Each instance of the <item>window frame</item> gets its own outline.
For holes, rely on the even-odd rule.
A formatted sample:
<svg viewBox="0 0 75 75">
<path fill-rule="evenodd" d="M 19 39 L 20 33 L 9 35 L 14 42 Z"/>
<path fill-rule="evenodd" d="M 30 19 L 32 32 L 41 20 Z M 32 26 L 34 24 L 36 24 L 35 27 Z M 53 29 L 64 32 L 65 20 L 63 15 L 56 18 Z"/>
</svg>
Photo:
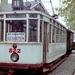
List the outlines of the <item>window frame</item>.
<svg viewBox="0 0 75 75">
<path fill-rule="evenodd" d="M 19 0 L 14 0 L 14 6 L 19 6 L 20 4 Z"/>
<path fill-rule="evenodd" d="M 38 19 L 28 19 L 28 42 L 38 42 Z M 36 41 L 30 41 L 30 31 L 29 27 L 30 23 L 30 20 L 37 20 L 37 24 L 36 22 L 37 26 L 36 38 Z"/>
<path fill-rule="evenodd" d="M 7 33 L 11 32 L 12 33 L 15 32 L 15 30 L 13 31 L 13 24 L 9 24 L 9 23 L 7 23 L 7 21 L 26 21 L 22 24 L 23 27 L 22 27 L 23 29 L 21 29 L 22 31 L 17 31 L 18 33 L 22 33 L 23 31 L 24 35 L 25 35 L 25 37 L 24 36 L 25 40 L 24 41 L 13 41 L 13 42 L 26 42 L 27 41 L 27 20 L 26 19 L 25 20 L 7 20 L 5 22 L 6 23 L 6 29 L 5 30 L 7 31 L 5 32 L 5 41 L 7 41 Z M 24 24 L 26 25 L 24 28 Z M 20 27 L 21 28 L 21 27 Z M 26 28 L 25 28 L 26 27 Z M 11 30 L 10 30 L 11 29 Z"/>
</svg>

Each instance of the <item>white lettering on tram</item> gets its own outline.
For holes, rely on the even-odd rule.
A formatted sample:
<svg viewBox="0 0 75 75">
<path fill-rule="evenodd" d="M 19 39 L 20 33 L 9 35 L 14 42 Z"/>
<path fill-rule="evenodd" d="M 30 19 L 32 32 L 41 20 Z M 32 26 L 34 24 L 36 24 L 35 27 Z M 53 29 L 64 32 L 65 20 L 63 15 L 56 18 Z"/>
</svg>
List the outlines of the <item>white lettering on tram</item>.
<svg viewBox="0 0 75 75">
<path fill-rule="evenodd" d="M 25 41 L 25 33 L 23 32 L 16 32 L 16 35 L 15 32 L 10 32 L 8 33 L 7 34 L 7 41 Z"/>
<path fill-rule="evenodd" d="M 17 40 L 24 40 L 24 37 L 9 37 L 7 38 L 10 42 L 12 40 L 16 41 Z"/>
</svg>

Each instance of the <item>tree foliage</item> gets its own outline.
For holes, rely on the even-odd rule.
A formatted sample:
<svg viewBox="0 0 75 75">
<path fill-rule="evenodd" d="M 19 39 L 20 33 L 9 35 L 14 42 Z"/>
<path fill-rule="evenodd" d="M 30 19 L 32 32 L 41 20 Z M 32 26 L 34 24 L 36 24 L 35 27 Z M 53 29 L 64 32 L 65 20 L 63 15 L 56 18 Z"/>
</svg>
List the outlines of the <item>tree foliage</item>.
<svg viewBox="0 0 75 75">
<path fill-rule="evenodd" d="M 72 30 L 75 32 L 75 0 L 63 0 L 62 3 L 62 5 L 58 8 L 56 9 L 61 17 L 64 17 L 64 21 L 65 21 L 67 26 Z"/>
</svg>

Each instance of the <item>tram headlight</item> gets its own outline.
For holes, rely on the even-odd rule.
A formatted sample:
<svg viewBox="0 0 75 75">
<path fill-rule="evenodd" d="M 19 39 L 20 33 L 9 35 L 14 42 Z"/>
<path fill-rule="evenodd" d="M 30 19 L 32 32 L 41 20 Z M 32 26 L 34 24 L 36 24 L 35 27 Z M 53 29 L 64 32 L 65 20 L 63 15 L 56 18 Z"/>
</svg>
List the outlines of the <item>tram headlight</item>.
<svg viewBox="0 0 75 75">
<path fill-rule="evenodd" d="M 10 58 L 12 58 L 10 59 L 14 62 L 17 62 L 19 59 L 19 55 L 16 53 L 12 53 Z"/>
</svg>

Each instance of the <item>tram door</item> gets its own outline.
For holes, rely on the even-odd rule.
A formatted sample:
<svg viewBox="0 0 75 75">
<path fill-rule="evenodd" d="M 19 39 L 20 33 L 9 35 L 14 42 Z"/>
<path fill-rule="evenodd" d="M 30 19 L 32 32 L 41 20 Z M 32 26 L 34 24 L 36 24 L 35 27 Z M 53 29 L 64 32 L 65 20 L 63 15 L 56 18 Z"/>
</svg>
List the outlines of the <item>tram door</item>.
<svg viewBox="0 0 75 75">
<path fill-rule="evenodd" d="M 43 33 L 44 31 L 43 36 L 44 41 L 42 42 L 44 42 L 43 45 L 43 61 L 45 64 L 46 61 L 46 57 L 47 51 L 48 47 L 47 49 L 48 45 L 48 41 L 47 36 L 48 38 L 47 31 L 48 26 L 47 28 L 48 24 L 45 22 L 44 21 L 44 26 Z"/>
</svg>

